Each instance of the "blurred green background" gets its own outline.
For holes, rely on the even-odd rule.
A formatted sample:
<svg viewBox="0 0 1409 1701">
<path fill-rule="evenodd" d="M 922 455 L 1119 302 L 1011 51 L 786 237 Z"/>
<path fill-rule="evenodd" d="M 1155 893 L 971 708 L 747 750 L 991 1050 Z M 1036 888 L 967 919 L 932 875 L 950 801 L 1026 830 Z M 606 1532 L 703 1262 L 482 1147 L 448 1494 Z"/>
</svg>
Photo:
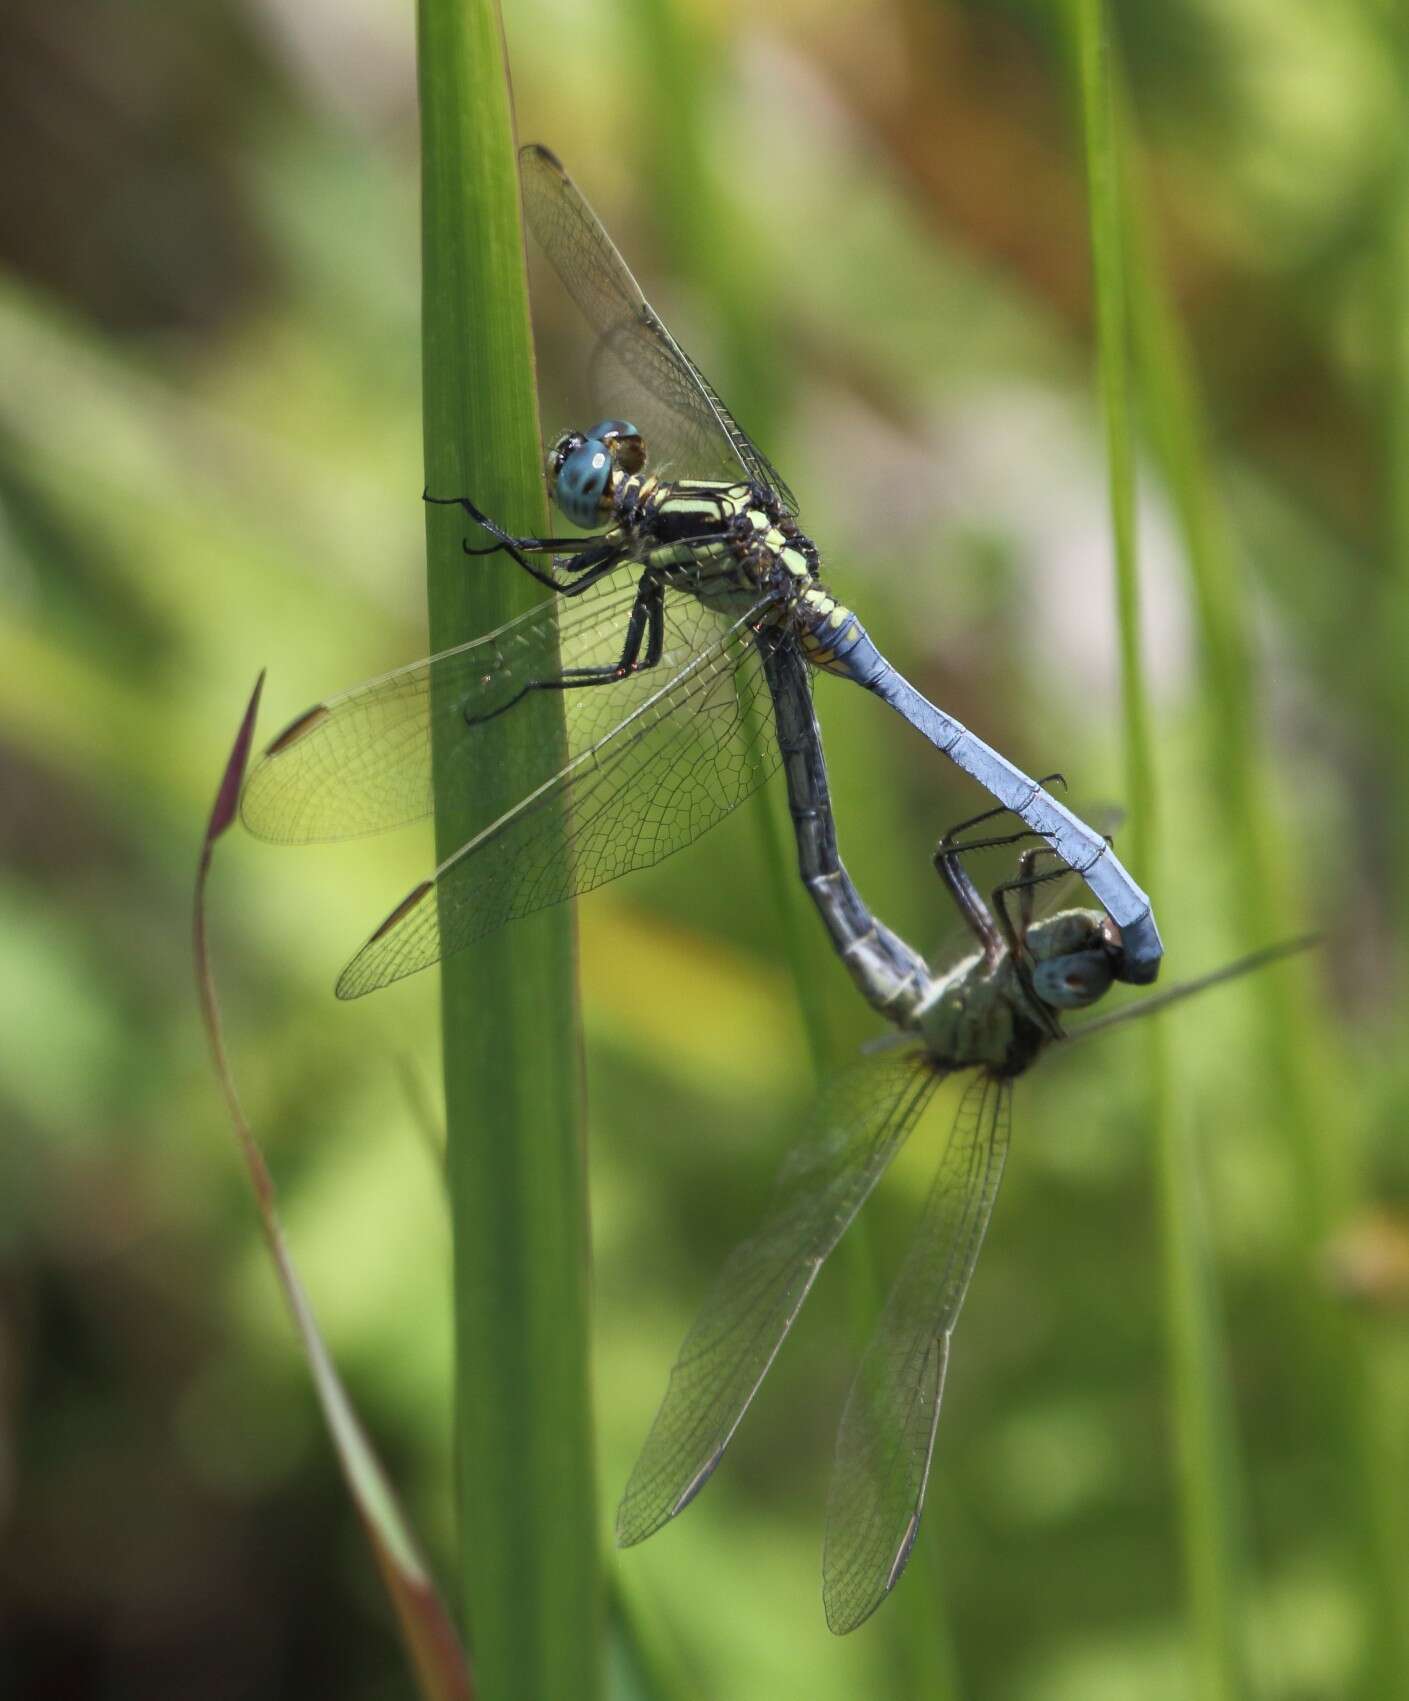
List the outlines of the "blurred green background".
<svg viewBox="0 0 1409 1701">
<path fill-rule="evenodd" d="M 407 1696 L 411 1687 L 274 1285 L 204 1054 L 189 971 L 189 901 L 199 834 L 248 687 L 266 665 L 265 734 L 322 695 L 424 653 L 415 108 L 411 16 L 384 1 L 200 0 L 181 9 L 13 0 L 0 71 L 0 1265 L 0 1693 L 30 1696 Z M 1177 516 L 1153 458 L 1142 459 L 1145 630 L 1156 716 L 1163 857 L 1155 893 L 1173 981 L 1311 924 L 1328 932 L 1321 953 L 1168 1017 L 1183 1122 L 1194 1138 L 1218 1285 L 1253 1694 L 1282 1698 L 1392 1697 L 1406 1666 L 1409 1167 L 1403 1151 L 1409 602 L 1409 140 L 1398 13 L 1377 3 L 1127 0 L 1118 27 L 1146 167 L 1136 187 L 1190 341 L 1249 642 L 1263 864 L 1250 863 L 1217 782 L 1221 725 Z M 789 477 L 836 589 L 922 689 L 1034 772 L 1062 768 L 1078 806 L 1119 800 L 1121 731 L 1100 422 L 1094 407 L 1084 195 L 1062 9 L 1032 0 L 678 5 L 521 0 L 505 7 L 520 132 L 561 152 L 669 321 Z M 716 1481 L 680 1524 L 619 1561 L 622 1588 L 680 1694 L 736 1698 L 912 1697 L 917 1622 L 952 1656 L 956 1694 L 1012 1701 L 1095 1701 L 1188 1694 L 1160 1258 L 1138 1044 L 1116 1036 L 1047 1063 L 1019 1086 L 1013 1160 L 955 1351 L 924 1540 L 929 1557 L 872 1625 L 839 1643 L 823 1627 L 817 1565 L 831 1439 L 855 1355 L 845 1280 L 828 1271 Z M 339 1361 L 442 1572 L 455 1554 L 448 1480 L 448 1243 L 436 1152 L 437 1004 L 432 976 L 350 1007 L 332 1001 L 335 970 L 428 862 L 430 833 L 283 853 L 238 837 L 221 852 L 211 917 L 235 1071 L 279 1183 L 290 1240 Z M 729 1243 L 749 1225 L 815 1079 L 751 809 L 672 861 L 583 901 L 579 913 L 590 1123 L 603 1534 L 684 1329 Z M 879 912 L 923 949 L 952 935 L 927 852 L 978 798 L 880 704 L 828 679 L 817 686 L 847 864 Z M 951 1101 L 944 1102 L 866 1214 L 883 1268 L 914 1215 Z M 539 334 L 546 433 L 570 423 L 578 325 L 546 294 Z M 799 908 L 834 1058 L 876 1030 Z"/>
</svg>

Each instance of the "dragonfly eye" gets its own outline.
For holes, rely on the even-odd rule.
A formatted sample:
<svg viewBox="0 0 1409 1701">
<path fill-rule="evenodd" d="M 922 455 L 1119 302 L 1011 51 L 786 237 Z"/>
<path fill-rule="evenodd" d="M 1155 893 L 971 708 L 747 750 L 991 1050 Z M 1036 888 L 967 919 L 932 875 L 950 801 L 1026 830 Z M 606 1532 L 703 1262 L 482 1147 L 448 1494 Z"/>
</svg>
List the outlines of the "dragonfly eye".
<svg viewBox="0 0 1409 1701">
<path fill-rule="evenodd" d="M 606 507 L 615 463 L 607 443 L 595 435 L 586 437 L 574 432 L 560 439 L 549 456 L 548 477 L 553 496 L 571 523 L 587 529 L 595 525 Z"/>
<path fill-rule="evenodd" d="M 588 435 L 605 443 L 617 465 L 628 475 L 634 475 L 643 469 L 647 458 L 645 446 L 640 432 L 634 425 L 622 420 L 605 420 L 593 428 Z"/>
<path fill-rule="evenodd" d="M 1043 1003 L 1059 1009 L 1083 1008 L 1103 996 L 1115 979 L 1113 963 L 1104 951 L 1092 950 L 1059 956 L 1035 963 L 1032 968 L 1033 988 Z"/>
<path fill-rule="evenodd" d="M 557 481 L 565 462 L 574 452 L 582 447 L 586 440 L 582 432 L 564 432 L 555 440 L 546 458 L 546 469 L 550 490 L 555 493 Z"/>
</svg>

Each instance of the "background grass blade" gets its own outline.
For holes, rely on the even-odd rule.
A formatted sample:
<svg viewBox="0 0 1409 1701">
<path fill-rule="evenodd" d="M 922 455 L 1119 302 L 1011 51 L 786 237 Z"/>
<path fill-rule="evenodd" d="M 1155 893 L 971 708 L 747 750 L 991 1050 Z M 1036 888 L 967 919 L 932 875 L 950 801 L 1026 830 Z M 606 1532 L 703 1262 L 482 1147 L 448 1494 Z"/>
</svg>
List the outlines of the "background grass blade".
<svg viewBox="0 0 1409 1701">
<path fill-rule="evenodd" d="M 448 1169 L 454 1241 L 457 1466 L 465 1607 L 484 1701 L 527 1701 L 598 1694 L 603 1606 L 598 1568 L 589 1389 L 588 1233 L 571 913 L 563 907 L 525 921 L 446 963 L 441 974 Z M 492 0 L 420 0 L 418 38 L 422 133 L 423 399 L 426 487 L 437 494 L 468 494 L 514 532 L 541 532 L 546 524 L 514 141 L 500 21 Z M 544 593 L 502 557 L 466 559 L 464 515 L 450 507 L 426 508 L 428 591 L 432 647 L 438 650 L 498 625 Z M 503 755 L 491 784 L 482 773 L 453 780 L 436 752 L 436 846 L 443 857 L 537 782 L 565 746 L 561 703 L 545 692 L 503 720 Z"/>
<path fill-rule="evenodd" d="M 263 682 L 262 674 L 249 701 L 223 776 L 202 845 L 194 905 L 194 956 L 202 1017 L 233 1130 L 249 1174 L 267 1247 L 301 1342 L 327 1429 L 395 1611 L 425 1701 L 472 1701 L 474 1688 L 459 1640 L 392 1489 L 354 1411 L 326 1347 L 282 1231 L 273 1182 L 242 1109 L 225 1050 L 218 998 L 208 947 L 205 902 L 215 843 L 231 826 L 251 744 Z"/>
<path fill-rule="evenodd" d="M 1126 142 L 1123 177 L 1133 335 L 1139 360 L 1150 439 L 1174 505 L 1199 636 L 1207 740 L 1231 884 L 1230 934 L 1252 950 L 1284 933 L 1301 912 L 1259 765 L 1255 658 L 1248 642 L 1245 579 L 1214 472 L 1192 359 L 1170 297 L 1146 206 L 1144 174 L 1125 102 L 1117 102 Z M 1305 1351 L 1324 1376 L 1351 1540 L 1370 1612 L 1364 1694 L 1398 1694 L 1409 1688 L 1409 1636 L 1402 1608 L 1409 1582 L 1401 1509 L 1385 1487 L 1401 1477 L 1385 1394 L 1372 1369 L 1376 1332 L 1345 1312 L 1325 1283 L 1325 1251 L 1338 1223 L 1344 1223 L 1359 1191 L 1354 1150 L 1326 1140 L 1336 1101 L 1314 1012 L 1312 969 L 1260 978 L 1254 1010 L 1265 1092 L 1294 1185 L 1295 1221 L 1285 1272 L 1288 1295 L 1294 1295 Z M 1387 462 L 1393 466 L 1406 403 L 1396 399 L 1395 337 L 1387 336 Z M 1388 527 L 1393 535 L 1406 511 L 1402 481 L 1393 481 Z M 1388 241 L 1386 263 L 1394 273 L 1404 254 L 1396 203 L 1396 230 Z M 1395 656 L 1395 615 L 1392 607 L 1386 627 Z M 1400 690 L 1398 665 L 1385 676 Z"/>
<path fill-rule="evenodd" d="M 1143 1033 L 1163 1247 L 1165 1307 L 1182 1536 L 1196 1692 L 1209 1701 L 1230 1701 L 1246 1692 L 1241 1617 L 1243 1598 L 1228 1416 L 1222 1386 L 1215 1299 L 1193 1150 L 1173 1089 L 1166 1032 L 1154 1021 Z M 1133 868 L 1158 895 L 1156 785 L 1139 630 L 1140 601 L 1130 360 L 1120 156 L 1106 14 L 1101 0 L 1076 0 L 1072 11 L 1087 175 L 1100 384 L 1105 421 L 1120 640 L 1127 796 L 1132 814 L 1129 842 Z"/>
<path fill-rule="evenodd" d="M 672 0 L 631 0 L 632 38 L 645 49 L 638 85 L 640 109 L 652 143 L 642 151 L 654 210 L 675 271 L 698 281 L 708 292 L 720 357 L 715 377 L 746 428 L 767 451 L 774 440 L 787 385 L 787 338 L 781 334 L 781 308 L 767 275 L 745 265 L 750 236 L 745 221 L 729 217 L 717 187 L 717 88 L 700 70 L 717 56 L 708 14 L 692 14 Z M 750 801 L 781 954 L 790 974 L 815 1079 L 819 1083 L 848 1060 L 836 1041 L 829 993 L 847 979 L 797 875 L 797 853 L 783 786 L 774 782 Z M 936 1518 L 922 1526 L 907 1581 L 884 1618 L 900 1665 L 916 1692 L 938 1701 L 957 1693 L 955 1657 L 944 1604 L 937 1553 Z M 864 1213 L 849 1229 L 836 1255 L 846 1283 L 851 1351 L 860 1359 L 884 1300 L 870 1230 Z M 844 847 L 849 816 L 843 808 L 837 830 Z"/>
</svg>

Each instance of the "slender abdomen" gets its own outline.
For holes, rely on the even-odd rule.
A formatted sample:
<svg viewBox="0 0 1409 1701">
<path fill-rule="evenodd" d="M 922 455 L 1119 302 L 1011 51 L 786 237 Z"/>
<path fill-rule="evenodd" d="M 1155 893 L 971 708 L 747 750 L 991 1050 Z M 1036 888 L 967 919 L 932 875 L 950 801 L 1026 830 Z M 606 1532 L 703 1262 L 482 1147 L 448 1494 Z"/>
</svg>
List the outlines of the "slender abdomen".
<svg viewBox="0 0 1409 1701">
<path fill-rule="evenodd" d="M 838 952 L 864 996 L 877 1010 L 902 1027 L 912 1027 L 914 1013 L 931 995 L 931 980 L 924 961 L 869 911 L 842 864 L 838 850 L 820 736 L 813 713 L 805 666 L 792 638 L 765 631 L 757 640 L 770 686 L 795 833 L 800 872 Z"/>
<path fill-rule="evenodd" d="M 818 587 L 806 589 L 798 601 L 796 615 L 806 659 L 814 666 L 852 679 L 870 689 L 875 689 L 877 672 L 886 666 L 855 614 Z"/>
<path fill-rule="evenodd" d="M 805 655 L 816 666 L 851 679 L 882 698 L 938 749 L 1043 838 L 1080 875 L 1121 928 L 1131 982 L 1147 984 L 1156 978 L 1163 948 L 1148 897 L 1123 867 L 1106 840 L 1053 798 L 1038 783 L 957 720 L 932 704 L 882 656 L 855 615 L 818 588 L 800 595 L 794 608 Z"/>
</svg>

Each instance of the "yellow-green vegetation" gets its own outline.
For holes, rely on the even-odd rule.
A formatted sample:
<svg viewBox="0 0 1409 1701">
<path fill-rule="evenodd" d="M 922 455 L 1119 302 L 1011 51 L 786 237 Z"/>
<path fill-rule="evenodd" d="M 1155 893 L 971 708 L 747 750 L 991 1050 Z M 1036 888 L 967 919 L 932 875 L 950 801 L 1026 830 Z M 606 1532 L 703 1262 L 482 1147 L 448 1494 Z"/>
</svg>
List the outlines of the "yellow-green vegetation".
<svg viewBox="0 0 1409 1701">
<path fill-rule="evenodd" d="M 1150 1037 L 1131 1029 L 1046 1061 L 1021 1083 L 1004 1191 L 958 1334 L 920 1556 L 883 1612 L 844 1642 L 824 1629 L 817 1564 L 832 1437 L 856 1354 L 862 1266 L 886 1279 L 920 1202 L 953 1101 L 943 1100 L 868 1210 L 869 1258 L 825 1275 L 714 1482 L 675 1527 L 617 1558 L 603 1696 L 1374 1699 L 1409 1692 L 1409 1166 L 1405 1162 L 1405 608 L 1409 608 L 1405 212 L 1409 111 L 1392 9 L 1177 0 L 1113 8 L 1104 196 L 1091 202 L 1077 30 L 1098 8 L 1035 4 L 561 7 L 525 0 L 505 12 L 518 132 L 561 153 L 667 317 L 795 487 L 833 585 L 918 685 L 1035 773 L 1061 768 L 1076 806 L 1127 805 L 1120 847 L 1156 896 L 1171 982 L 1316 925 L 1322 950 L 1174 1011 L 1162 1024 L 1172 1123 L 1153 1116 Z M 240 1695 L 407 1696 L 412 1682 L 320 1423 L 207 1070 L 189 969 L 189 882 L 214 783 L 259 666 L 267 733 L 322 695 L 426 652 L 424 480 L 460 481 L 516 527 L 540 525 L 502 101 L 465 7 L 422 3 L 421 103 L 459 162 L 427 167 L 422 273 L 416 47 L 404 7 L 258 12 L 214 0 L 188 19 L 99 13 L 79 52 L 21 7 L 0 202 L 0 1093 L 9 1538 L 0 1662 L 52 1687 L 60 1646 L 90 1662 L 89 1694 L 162 1693 L 162 1673 L 212 1669 Z M 582 1050 L 572 1036 L 567 916 L 516 924 L 447 980 L 452 1189 L 440 1168 L 442 996 L 434 974 L 346 1006 L 330 995 L 338 966 L 435 857 L 431 830 L 302 851 L 224 839 L 209 921 L 233 1066 L 277 1183 L 291 1252 L 351 1394 L 499 1698 L 526 1646 L 591 1695 L 593 1560 L 687 1323 L 726 1249 L 750 1225 L 814 1083 L 813 1050 L 844 1060 L 875 1030 L 801 904 L 788 916 L 749 808 L 681 855 L 578 906 Z M 954 936 L 928 856 L 939 831 L 983 803 L 881 707 L 823 678 L 816 686 L 846 861 L 878 913 L 919 946 Z M 434 641 L 491 624 L 533 586 L 501 560 L 459 559 L 460 518 L 442 509 L 430 530 Z M 1148 723 L 1134 770 L 1113 569 L 1107 424 L 1128 432 Z M 534 296 L 544 432 L 584 420 L 582 329 L 548 286 Z M 1125 320 L 1098 369 L 1088 204 L 1118 247 Z M 587 1336 L 573 1169 L 590 1176 L 593 1318 Z M 1126 427 L 1107 411 L 1115 354 L 1128 356 Z M 585 1057 L 587 1138 L 571 1127 Z"/>
</svg>

